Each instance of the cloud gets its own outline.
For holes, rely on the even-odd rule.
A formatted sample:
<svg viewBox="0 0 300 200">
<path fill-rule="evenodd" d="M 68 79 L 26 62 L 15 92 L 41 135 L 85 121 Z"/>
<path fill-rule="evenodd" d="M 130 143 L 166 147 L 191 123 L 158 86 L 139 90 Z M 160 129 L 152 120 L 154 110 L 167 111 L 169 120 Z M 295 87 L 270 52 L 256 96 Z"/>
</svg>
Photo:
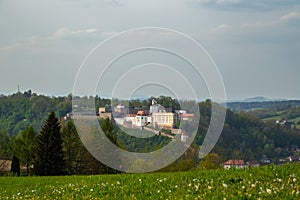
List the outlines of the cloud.
<svg viewBox="0 0 300 200">
<path fill-rule="evenodd" d="M 230 26 L 227 24 L 222 24 L 220 25 L 219 25 L 213 28 L 212 31 L 216 32 L 223 31 L 229 28 Z"/>
<path fill-rule="evenodd" d="M 73 36 L 77 37 L 86 36 L 90 34 L 96 33 L 97 31 L 97 29 L 96 28 L 82 29 L 75 30 L 71 30 L 67 28 L 62 28 L 58 29 L 58 30 L 54 32 L 53 37 L 56 38 L 61 38 Z"/>
<path fill-rule="evenodd" d="M 238 11 L 253 10 L 257 11 L 260 10 L 271 10 L 278 9 L 284 7 L 291 6 L 300 5 L 300 1 L 298 0 L 194 0 L 197 2 L 201 5 L 215 9 L 222 10 L 234 10 Z"/>
<path fill-rule="evenodd" d="M 287 14 L 286 14 L 275 20 L 271 21 L 260 21 L 252 23 L 246 23 L 241 25 L 241 28 L 253 29 L 257 28 L 261 28 L 276 27 L 284 25 L 296 19 L 299 19 L 300 17 L 300 13 L 296 12 L 291 12 Z"/>
<path fill-rule="evenodd" d="M 120 32 L 109 31 L 108 32 L 104 32 L 100 33 L 103 35 L 101 36 L 108 37 L 112 36 L 118 33 Z"/>
<path fill-rule="evenodd" d="M 300 16 L 300 14 L 297 12 L 291 12 L 285 15 L 280 18 L 281 21 L 287 21 L 299 18 Z"/>
<path fill-rule="evenodd" d="M 51 46 L 57 50 L 54 45 L 59 45 L 62 41 L 66 40 L 70 43 L 74 43 L 74 44 L 78 43 L 78 40 L 84 41 L 83 42 L 91 40 L 89 39 L 94 39 L 97 41 L 101 40 L 104 36 L 102 34 L 98 34 L 98 32 L 96 28 L 81 29 L 72 30 L 68 28 L 61 28 L 57 30 L 52 34 L 47 36 L 39 36 L 35 35 L 30 37 L 26 37 L 21 40 L 7 45 L 1 46 L 0 47 L 0 52 L 4 53 L 6 52 L 10 52 L 19 50 L 23 51 L 28 50 L 33 52 L 46 51 L 51 51 L 50 45 Z"/>
</svg>

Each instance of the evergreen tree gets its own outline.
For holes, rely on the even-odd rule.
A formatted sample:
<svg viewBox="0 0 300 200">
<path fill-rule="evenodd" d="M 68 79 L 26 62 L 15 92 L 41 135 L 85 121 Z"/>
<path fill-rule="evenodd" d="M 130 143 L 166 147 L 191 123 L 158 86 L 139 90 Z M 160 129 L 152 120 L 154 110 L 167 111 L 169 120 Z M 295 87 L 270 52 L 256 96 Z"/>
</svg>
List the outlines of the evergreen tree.
<svg viewBox="0 0 300 200">
<path fill-rule="evenodd" d="M 66 170 L 69 175 L 76 174 L 82 174 L 86 166 L 84 162 L 84 158 L 87 151 L 83 145 L 77 132 L 73 121 L 69 121 L 67 122 L 62 124 L 63 145 L 63 149 L 65 153 L 66 166 Z"/>
<path fill-rule="evenodd" d="M 20 166 L 19 159 L 14 155 L 12 159 L 11 168 L 11 172 L 14 174 L 18 174 L 16 175 L 20 176 Z"/>
<path fill-rule="evenodd" d="M 65 162 L 64 158 L 63 145 L 62 147 L 63 142 L 62 137 L 60 131 L 60 126 L 58 120 L 55 115 L 53 111 L 49 116 L 37 139 L 36 156 L 34 166 L 35 171 L 36 175 L 45 176 L 57 175 L 61 175 L 65 174 Z"/>
<path fill-rule="evenodd" d="M 21 163 L 26 164 L 27 174 L 29 174 L 29 168 L 31 164 L 32 166 L 34 159 L 34 150 L 36 139 L 36 133 L 33 127 L 28 127 L 16 137 L 13 139 L 11 147 L 14 154 L 15 155 L 20 159 Z"/>
</svg>

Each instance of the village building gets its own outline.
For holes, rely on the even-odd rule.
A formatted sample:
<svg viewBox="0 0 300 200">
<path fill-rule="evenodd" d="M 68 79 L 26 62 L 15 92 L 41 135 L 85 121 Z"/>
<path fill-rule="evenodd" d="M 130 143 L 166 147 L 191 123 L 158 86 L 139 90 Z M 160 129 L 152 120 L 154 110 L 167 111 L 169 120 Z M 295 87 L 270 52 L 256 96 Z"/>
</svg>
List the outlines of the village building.
<svg viewBox="0 0 300 200">
<path fill-rule="evenodd" d="M 259 167 L 260 165 L 260 163 L 256 160 L 252 160 L 254 161 L 248 161 L 246 162 L 247 166 L 252 167 Z"/>
<path fill-rule="evenodd" d="M 247 166 L 244 161 L 245 160 L 236 160 L 230 159 L 232 160 L 229 160 L 224 163 L 223 164 L 224 169 L 228 169 L 232 168 L 241 169 L 248 167 Z"/>
</svg>

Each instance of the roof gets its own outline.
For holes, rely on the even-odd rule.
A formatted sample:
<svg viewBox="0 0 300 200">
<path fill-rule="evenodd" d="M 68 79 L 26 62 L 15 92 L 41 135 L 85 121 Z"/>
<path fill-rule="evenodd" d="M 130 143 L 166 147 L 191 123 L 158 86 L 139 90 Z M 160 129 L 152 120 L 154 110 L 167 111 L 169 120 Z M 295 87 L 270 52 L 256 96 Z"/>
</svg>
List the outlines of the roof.
<svg viewBox="0 0 300 200">
<path fill-rule="evenodd" d="M 137 114 L 137 116 L 146 116 L 146 115 L 145 111 L 138 111 Z"/>
<path fill-rule="evenodd" d="M 192 117 L 190 118 L 194 117 L 194 114 L 190 114 L 186 113 L 181 115 L 183 116 L 181 117 L 186 117 L 187 118 Z"/>
<path fill-rule="evenodd" d="M 254 161 L 247 161 L 247 164 L 250 165 L 259 165 L 260 163 L 256 160 L 252 160 Z"/>
<path fill-rule="evenodd" d="M 225 162 L 224 165 L 245 165 L 245 164 L 244 160 L 229 160 Z"/>
<path fill-rule="evenodd" d="M 136 114 L 127 114 L 126 117 L 136 117 Z"/>
<path fill-rule="evenodd" d="M 11 167 L 11 165 L 12 161 L 10 160 L 0 160 L 0 171 L 10 171 Z"/>
</svg>

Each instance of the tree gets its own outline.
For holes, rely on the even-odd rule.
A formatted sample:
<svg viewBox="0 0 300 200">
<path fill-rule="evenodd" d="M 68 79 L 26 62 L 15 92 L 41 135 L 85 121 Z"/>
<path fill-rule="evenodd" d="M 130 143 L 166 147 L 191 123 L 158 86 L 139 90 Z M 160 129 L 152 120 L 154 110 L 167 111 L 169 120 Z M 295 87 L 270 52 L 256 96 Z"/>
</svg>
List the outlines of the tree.
<svg viewBox="0 0 300 200">
<path fill-rule="evenodd" d="M 13 139 L 11 147 L 14 154 L 15 155 L 20 159 L 21 163 L 26 164 L 26 169 L 28 175 L 29 173 L 29 169 L 32 164 L 33 164 L 34 158 L 34 150 L 36 143 L 36 133 L 33 127 L 28 127 L 26 129 Z"/>
<path fill-rule="evenodd" d="M 103 120 L 101 124 L 101 128 L 106 135 L 111 141 L 111 142 L 115 144 L 117 143 L 117 139 L 115 134 L 113 134 L 114 127 L 110 120 L 108 119 L 110 118 L 107 118 Z"/>
<path fill-rule="evenodd" d="M 57 175 L 61 175 L 65 174 L 65 162 L 64 158 L 63 145 L 62 147 L 63 142 L 62 137 L 60 131 L 60 126 L 58 120 L 55 115 L 53 111 L 49 116 L 37 139 L 37 145 L 35 150 L 36 156 L 34 164 L 34 168 L 36 175 L 45 176 Z"/>
<path fill-rule="evenodd" d="M 11 139 L 9 135 L 5 132 L 4 131 L 0 131 L 0 159 L 11 159 L 12 155 L 10 149 L 9 150 L 9 145 L 11 141 L 10 139 Z"/>
<path fill-rule="evenodd" d="M 12 159 L 11 168 L 11 172 L 15 175 L 16 173 L 19 177 L 20 175 L 20 166 L 19 159 L 14 155 Z"/>
<path fill-rule="evenodd" d="M 84 160 L 85 155 L 88 153 L 84 146 L 83 145 L 77 132 L 73 121 L 68 121 L 67 123 L 63 123 L 62 127 L 63 141 L 63 149 L 65 153 L 66 165 L 67 173 L 71 175 L 72 174 L 82 174 L 84 170 L 85 165 Z"/>
<path fill-rule="evenodd" d="M 221 159 L 219 155 L 215 153 L 209 153 L 199 164 L 198 168 L 201 169 L 206 169 L 208 170 L 212 169 L 216 169 L 221 168 L 220 163 L 221 165 Z"/>
</svg>

